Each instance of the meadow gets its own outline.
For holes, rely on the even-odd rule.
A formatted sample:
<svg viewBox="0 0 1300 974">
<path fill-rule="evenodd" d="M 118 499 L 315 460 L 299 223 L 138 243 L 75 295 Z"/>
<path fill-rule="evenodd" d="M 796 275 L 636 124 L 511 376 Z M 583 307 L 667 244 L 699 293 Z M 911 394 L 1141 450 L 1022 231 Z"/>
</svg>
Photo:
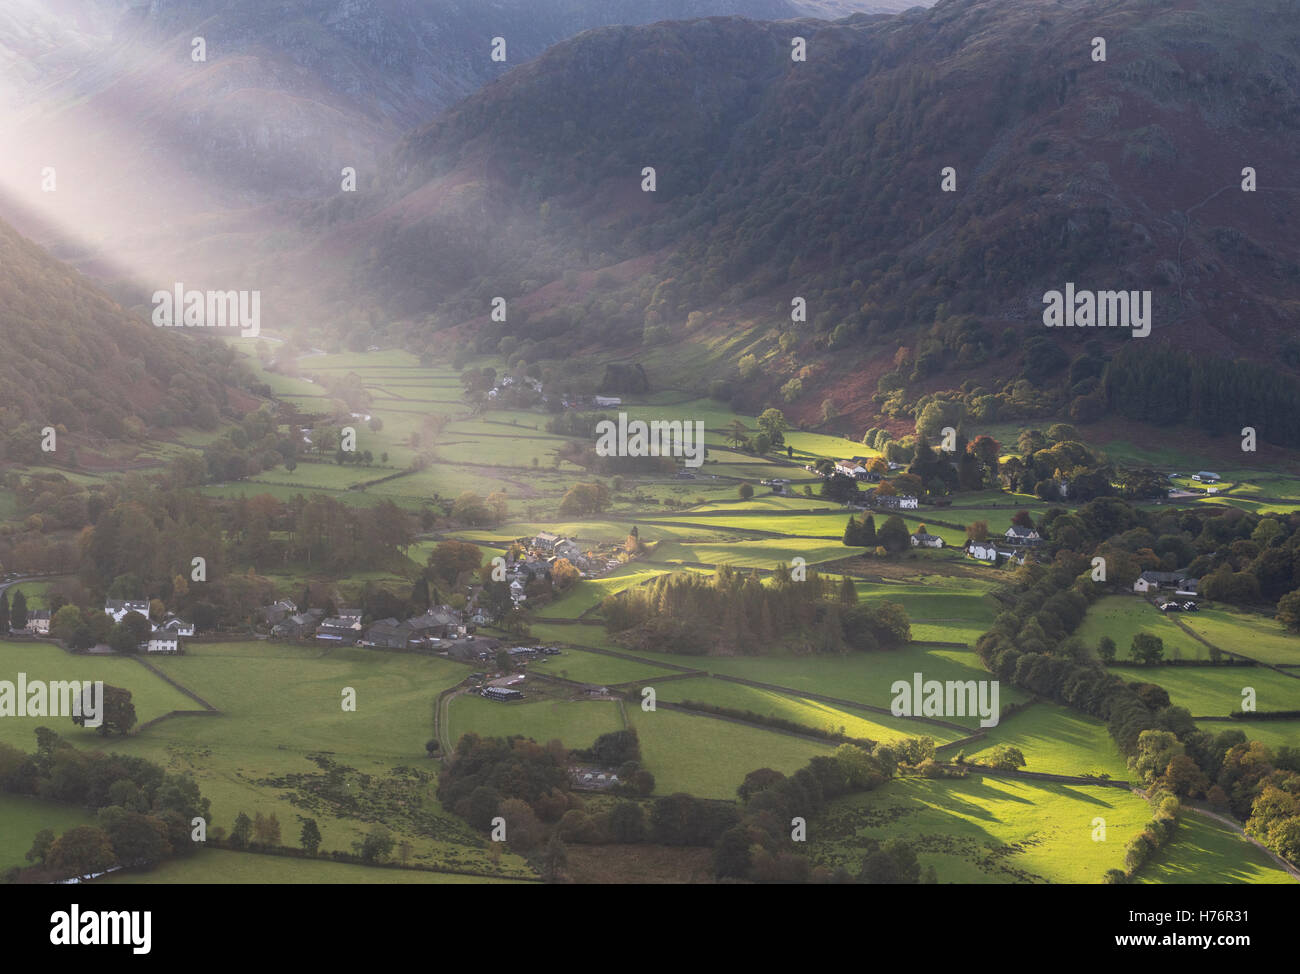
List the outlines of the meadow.
<svg viewBox="0 0 1300 974">
<path fill-rule="evenodd" d="M 32 797 L 0 793 L 0 873 L 14 866 L 29 866 L 24 854 L 32 847 L 34 835 L 46 827 L 58 834 L 80 825 L 93 823 L 93 814 L 86 810 L 78 807 Z"/>
<path fill-rule="evenodd" d="M 642 765 L 656 777 L 656 796 L 684 792 L 698 797 L 734 800 L 739 786 L 750 771 L 765 767 L 791 774 L 807 763 L 814 755 L 831 753 L 833 746 L 713 718 L 697 716 L 662 709 L 652 712 L 642 711 L 639 706 L 628 706 L 629 723 L 637 731 L 642 753 Z"/>
<path fill-rule="evenodd" d="M 1094 655 L 1101 637 L 1108 636 L 1116 643 L 1116 661 L 1129 660 L 1129 650 L 1134 637 L 1140 632 L 1158 636 L 1164 643 L 1164 659 L 1209 659 L 1208 648 L 1178 627 L 1172 620 L 1144 599 L 1135 595 L 1109 595 L 1101 598 L 1090 607 L 1076 634 Z M 1194 617 L 1198 613 L 1187 613 L 1186 618 Z"/>
<path fill-rule="evenodd" d="M 1300 710 L 1300 680 L 1264 667 L 1182 667 L 1160 666 L 1145 667 L 1125 666 L 1111 668 L 1129 681 L 1155 683 L 1167 690 L 1172 703 L 1189 709 L 1193 716 L 1224 716 L 1243 708 L 1243 688 L 1252 687 L 1256 693 L 1256 711 Z"/>
<path fill-rule="evenodd" d="M 45 643 L 0 640 L 0 658 L 5 663 L 0 678 L 16 684 L 19 673 L 25 673 L 29 684 L 33 681 L 102 681 L 106 684 L 130 690 L 137 720 L 140 724 L 173 710 L 202 709 L 198 704 L 132 659 L 69 654 L 55 645 Z M 47 725 L 78 747 L 104 749 L 119 739 L 102 737 L 97 730 L 75 725 L 70 717 L 15 716 L 0 720 L 0 741 L 28 751 L 35 748 L 35 728 Z"/>
<path fill-rule="evenodd" d="M 1184 812 L 1173 841 L 1156 852 L 1134 879 L 1138 884 L 1292 884 L 1297 882 L 1264 852 L 1224 825 L 1189 812 Z"/>
<path fill-rule="evenodd" d="M 960 779 L 900 778 L 873 792 L 837 799 L 810 830 L 809 851 L 816 865 L 843 866 L 856 876 L 866 851 L 865 839 L 902 838 L 912 845 L 923 868 L 933 865 L 940 883 L 1100 883 L 1107 869 L 1122 868 L 1126 841 L 1144 827 L 1151 814 L 1145 801 L 1128 791 L 1109 787 L 1035 782 L 973 775 Z M 1105 818 L 1105 841 L 1093 841 L 1094 819 Z"/>
<path fill-rule="evenodd" d="M 600 735 L 624 729 L 617 702 L 596 700 L 546 700 L 511 702 L 492 701 L 471 693 L 455 696 L 448 704 L 449 736 L 453 743 L 466 733 L 473 732 L 483 737 L 505 737 L 521 734 L 543 744 L 558 738 L 570 749 L 589 747 Z"/>
<path fill-rule="evenodd" d="M 977 763 L 998 745 L 1009 745 L 1020 749 L 1026 760 L 1023 771 L 1079 776 L 1104 774 L 1115 780 L 1131 780 L 1132 774 L 1102 722 L 1051 703 L 1037 702 L 987 732 L 987 736 L 965 747 L 966 760 Z M 946 750 L 941 756 L 951 760 L 954 750 Z"/>
<path fill-rule="evenodd" d="M 930 737 L 940 744 L 962 737 L 961 732 L 940 726 L 875 713 L 717 679 L 700 677 L 646 685 L 654 686 L 659 700 L 676 703 L 692 701 L 783 719 L 813 729 L 881 742 L 890 742 L 912 737 Z"/>
<path fill-rule="evenodd" d="M 1223 608 L 1201 608 L 1198 612 L 1181 614 L 1178 619 L 1182 624 L 1222 650 L 1270 664 L 1300 665 L 1300 636 L 1289 632 L 1276 620 L 1254 613 Z"/>
</svg>

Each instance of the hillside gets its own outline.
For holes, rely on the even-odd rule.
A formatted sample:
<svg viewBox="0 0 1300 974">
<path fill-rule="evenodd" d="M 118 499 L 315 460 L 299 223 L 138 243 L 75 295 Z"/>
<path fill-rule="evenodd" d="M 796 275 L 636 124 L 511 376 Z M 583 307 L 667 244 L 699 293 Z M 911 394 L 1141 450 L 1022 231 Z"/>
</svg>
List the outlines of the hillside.
<svg viewBox="0 0 1300 974">
<path fill-rule="evenodd" d="M 899 8 L 888 0 L 504 0 L 488 3 L 447 0 L 309 0 L 273 5 L 259 0 L 161 0 L 147 4 L 118 0 L 15 0 L 0 11 L 0 140 L 7 148 L 0 162 L 0 217 L 97 277 L 177 277 L 176 263 L 193 275 L 202 261 L 186 262 L 178 252 L 226 232 L 225 216 L 274 234 L 280 227 L 272 215 L 244 212 L 272 201 L 317 196 L 337 191 L 344 166 L 355 168 L 360 187 L 370 186 L 390 149 L 406 132 L 554 44 L 592 27 L 723 14 L 769 19 Z M 32 177 L 48 165 L 62 173 L 58 193 L 40 193 Z M 505 62 L 493 61 L 489 44 L 498 35 L 506 40 Z M 195 60 L 194 39 L 203 38 L 205 60 Z"/>
<path fill-rule="evenodd" d="M 250 399 L 225 383 L 242 381 L 243 370 L 226 347 L 210 340 L 187 340 L 124 311 L 88 280 L 65 267 L 4 223 L 0 223 L 0 425 L 0 461 L 69 463 L 66 446 L 51 456 L 40 452 L 42 427 L 65 427 L 74 444 L 103 439 L 142 438 L 151 427 L 184 426 L 216 429 L 223 412 L 242 411 Z"/>
<path fill-rule="evenodd" d="M 894 17 L 805 24 L 810 59 L 791 63 L 792 25 L 722 18 L 591 30 L 493 82 L 403 141 L 376 191 L 363 198 L 318 204 L 303 221 L 298 274 L 325 260 L 340 269 L 335 293 L 310 292 L 352 324 L 378 299 L 401 324 L 373 324 L 370 337 L 419 347 L 495 349 L 503 338 L 527 361 L 565 358 L 586 349 L 642 357 L 671 344 L 674 359 L 733 379 L 741 356 L 752 353 L 763 368 L 745 378 L 751 406 L 785 387 L 794 413 L 814 422 L 824 399 L 850 417 L 906 419 L 906 400 L 966 383 L 967 408 L 993 395 L 1004 419 L 1055 412 L 1084 422 L 1118 406 L 1103 374 L 1117 349 L 1165 347 L 1226 363 L 1238 357 L 1287 370 L 1300 363 L 1300 346 L 1290 334 L 1300 277 L 1300 214 L 1292 162 L 1300 149 L 1300 24 L 1275 0 L 1242 3 L 951 0 Z M 1141 342 L 1115 329 L 1079 335 L 1042 328 L 1042 295 L 1072 280 L 1081 288 L 1152 290 L 1153 333 Z M 1230 415 L 1210 404 L 1225 429 L 1246 420 L 1279 443 L 1294 441 L 1267 400 Z M 505 295 L 528 313 L 495 323 L 486 318 L 488 298 Z M 1260 386 L 1256 372 L 1199 381 L 1185 362 L 1186 384 Z M 808 324 L 790 327 L 789 303 L 796 294 L 808 301 Z M 640 192 L 641 169 L 657 168 L 658 192 Z M 1108 38 L 1107 61 L 1090 59 L 1093 36 Z M 944 166 L 956 169 L 957 192 L 939 191 Z M 1254 194 L 1239 189 L 1246 164 L 1259 174 Z"/>
</svg>

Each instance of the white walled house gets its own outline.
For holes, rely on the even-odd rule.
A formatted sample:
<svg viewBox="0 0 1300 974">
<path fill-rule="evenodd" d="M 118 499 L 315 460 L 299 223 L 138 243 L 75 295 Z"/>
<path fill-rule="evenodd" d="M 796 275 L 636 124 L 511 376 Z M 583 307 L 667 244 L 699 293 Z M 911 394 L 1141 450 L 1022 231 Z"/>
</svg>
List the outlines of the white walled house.
<svg viewBox="0 0 1300 974">
<path fill-rule="evenodd" d="M 938 548 L 943 548 L 945 543 L 942 537 L 918 531 L 910 536 L 910 542 L 913 547 Z"/>
<path fill-rule="evenodd" d="M 155 630 L 143 646 L 149 654 L 159 653 L 166 654 L 175 654 L 179 652 L 182 641 L 178 635 L 162 630 Z"/>
<path fill-rule="evenodd" d="M 105 613 L 113 618 L 114 623 L 119 623 L 131 612 L 136 612 L 148 619 L 150 608 L 148 601 L 132 601 L 108 600 L 105 604 Z"/>
</svg>

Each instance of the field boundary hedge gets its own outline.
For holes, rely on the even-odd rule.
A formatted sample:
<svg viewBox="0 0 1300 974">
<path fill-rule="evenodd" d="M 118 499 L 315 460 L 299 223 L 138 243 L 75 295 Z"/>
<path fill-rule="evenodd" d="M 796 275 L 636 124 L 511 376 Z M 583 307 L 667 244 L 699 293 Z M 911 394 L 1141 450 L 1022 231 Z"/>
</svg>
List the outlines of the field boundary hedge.
<svg viewBox="0 0 1300 974">
<path fill-rule="evenodd" d="M 1128 791 L 1133 790 L 1132 784 L 1128 781 L 1073 775 L 994 768 L 989 766 L 967 763 L 962 765 L 950 765 L 954 767 L 962 767 L 974 772 L 991 776 L 1013 777 L 1029 780 L 1039 780 L 1086 785 L 1094 785 L 1119 788 Z"/>
</svg>

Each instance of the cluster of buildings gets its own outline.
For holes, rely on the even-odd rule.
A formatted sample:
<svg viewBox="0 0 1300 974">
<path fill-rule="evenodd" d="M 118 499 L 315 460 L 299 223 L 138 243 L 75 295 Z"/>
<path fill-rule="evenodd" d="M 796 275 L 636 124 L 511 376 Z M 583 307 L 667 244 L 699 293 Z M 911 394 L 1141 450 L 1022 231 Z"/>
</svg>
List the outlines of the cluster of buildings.
<svg viewBox="0 0 1300 974">
<path fill-rule="evenodd" d="M 1000 538 L 990 538 L 983 541 L 967 540 L 963 548 L 966 557 L 979 561 L 992 564 L 1010 561 L 1022 566 L 1026 559 L 1026 551 L 1042 545 L 1043 540 L 1038 532 L 1033 528 L 1012 524 Z"/>
<path fill-rule="evenodd" d="M 160 624 L 152 624 L 149 637 L 139 644 L 139 651 L 151 654 L 177 654 L 183 650 L 183 638 L 193 636 L 195 631 L 193 623 L 182 620 L 174 614 L 168 613 Z M 132 612 L 139 614 L 147 620 L 150 618 L 150 606 L 147 600 L 110 600 L 105 601 L 104 612 L 113 619 L 114 623 L 120 623 Z"/>
<path fill-rule="evenodd" d="M 475 627 L 490 622 L 481 608 L 462 611 L 446 605 L 432 607 L 424 613 L 405 620 L 389 617 L 363 624 L 363 615 L 360 609 L 339 609 L 336 615 L 327 617 L 323 609 L 310 609 L 300 612 L 291 600 L 281 600 L 261 609 L 259 614 L 263 624 L 269 626 L 271 637 L 279 639 L 311 639 L 321 644 L 371 647 L 387 649 L 450 649 L 449 643 L 458 646 L 455 655 L 468 658 L 496 649 L 497 641 L 474 636 Z"/>
<path fill-rule="evenodd" d="M 517 539 L 515 544 L 524 550 L 524 557 L 507 558 L 506 575 L 510 585 L 512 602 L 516 605 L 526 601 L 526 586 L 536 577 L 550 577 L 552 568 L 561 559 L 569 561 L 584 578 L 615 569 L 621 564 L 610 545 L 601 546 L 605 551 L 585 551 L 577 541 L 548 532 L 542 532 L 534 537 Z"/>
</svg>

